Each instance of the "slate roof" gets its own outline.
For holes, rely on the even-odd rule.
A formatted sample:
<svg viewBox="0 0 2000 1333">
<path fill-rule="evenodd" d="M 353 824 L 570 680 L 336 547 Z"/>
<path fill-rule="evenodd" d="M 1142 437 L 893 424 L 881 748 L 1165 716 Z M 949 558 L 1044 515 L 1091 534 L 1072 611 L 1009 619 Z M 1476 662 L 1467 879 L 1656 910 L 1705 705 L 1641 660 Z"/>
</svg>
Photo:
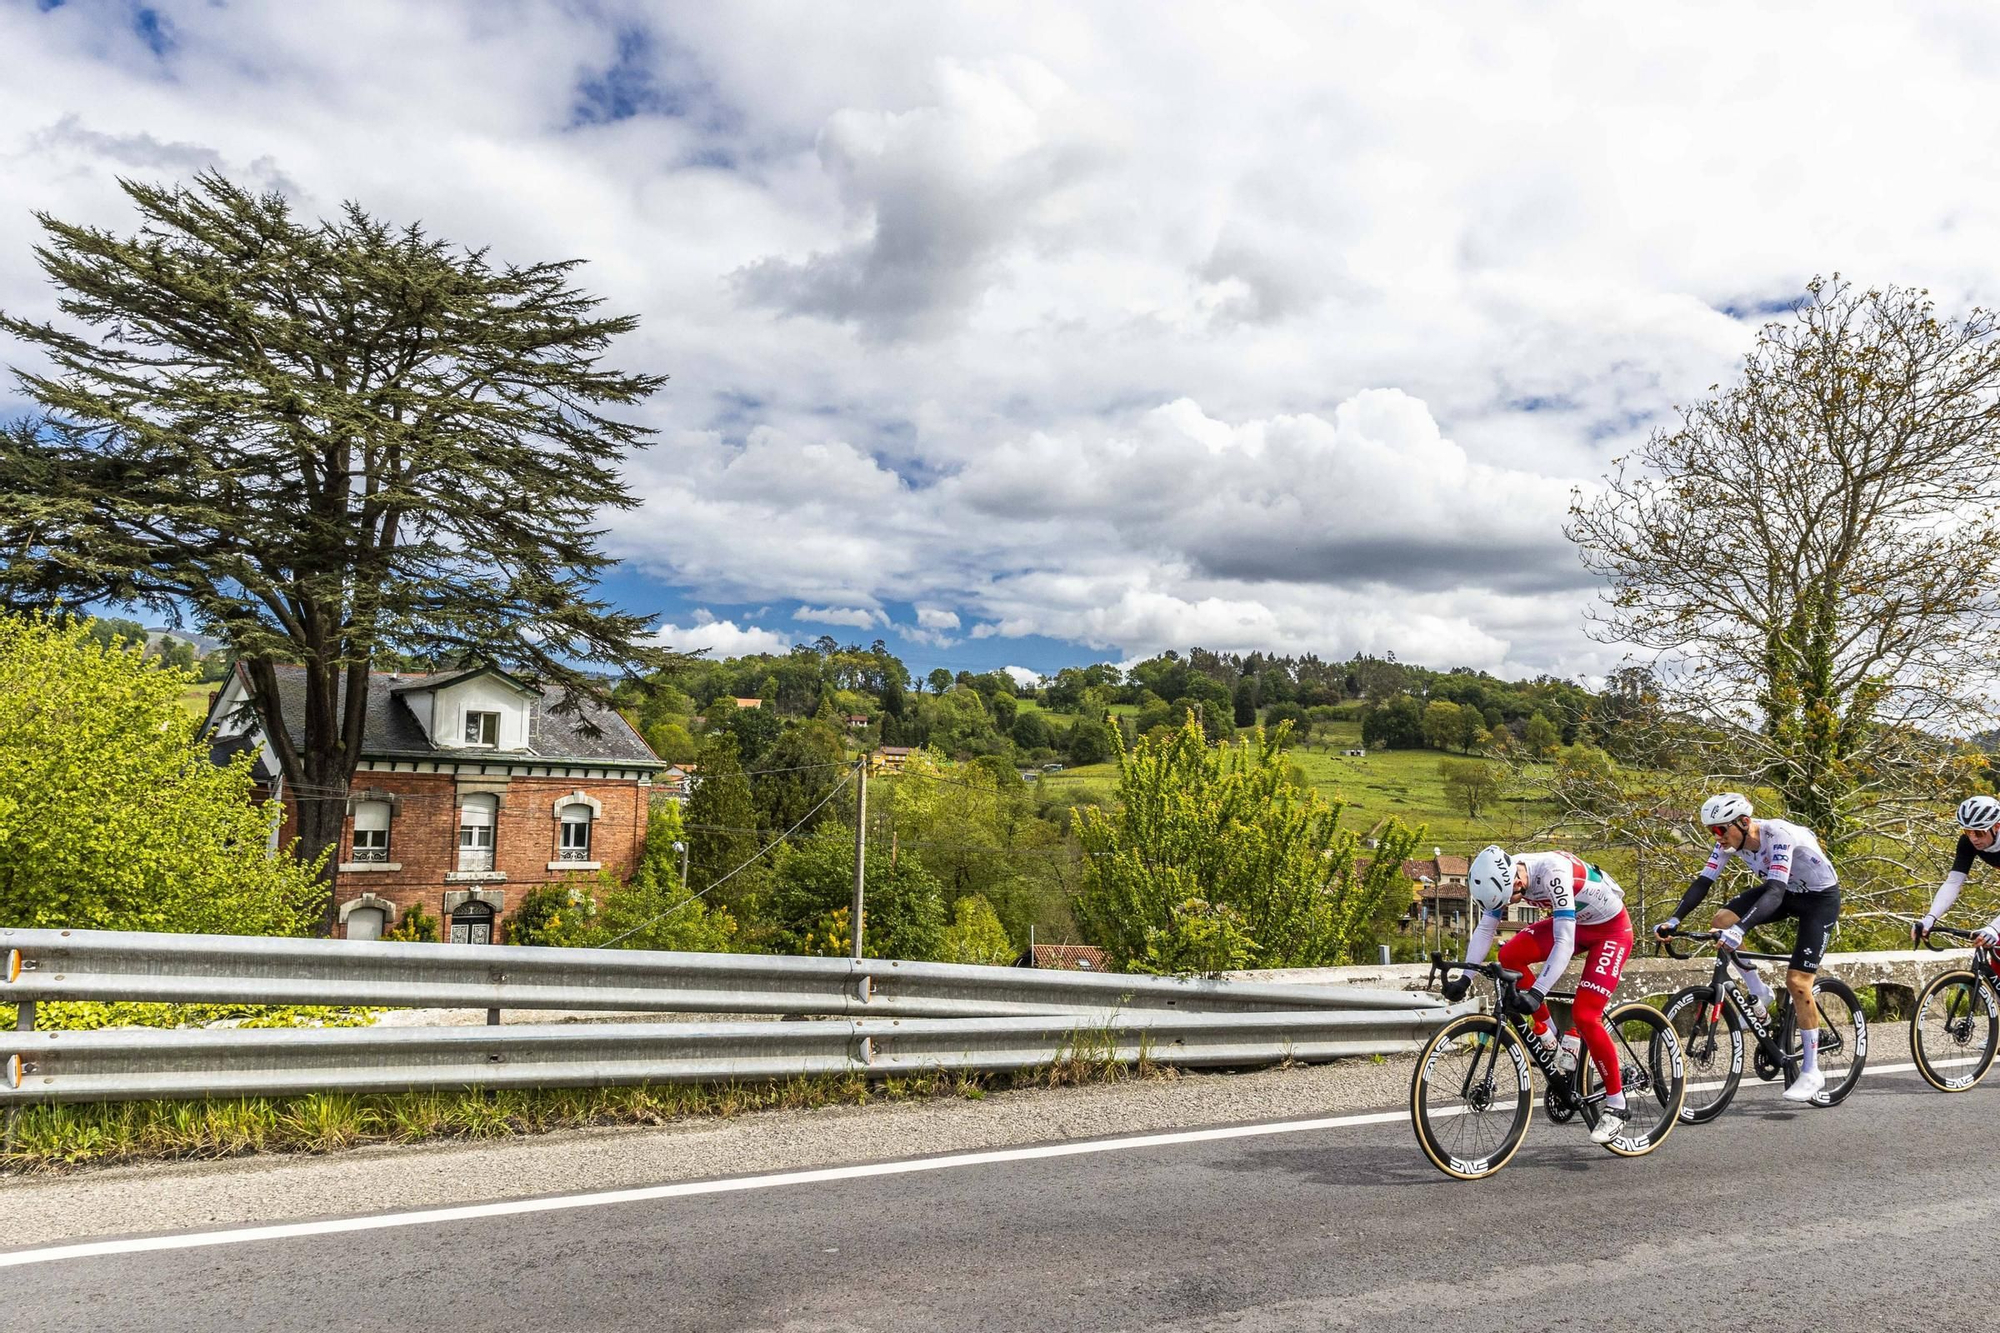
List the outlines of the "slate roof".
<svg viewBox="0 0 2000 1333">
<path fill-rule="evenodd" d="M 484 758 L 496 762 L 532 758 L 601 762 L 658 769 L 665 766 L 615 709 L 586 701 L 577 712 L 561 716 L 553 711 L 561 691 L 546 688 L 532 709 L 528 751 L 499 751 L 478 747 L 437 746 L 431 742 L 403 696 L 415 690 L 438 687 L 466 678 L 466 671 L 427 674 L 374 672 L 366 708 L 362 752 L 366 758 Z M 275 668 L 285 724 L 296 744 L 303 745 L 304 668 L 283 666 Z M 601 729 L 597 737 L 585 736 L 578 725 L 587 717 Z"/>
</svg>

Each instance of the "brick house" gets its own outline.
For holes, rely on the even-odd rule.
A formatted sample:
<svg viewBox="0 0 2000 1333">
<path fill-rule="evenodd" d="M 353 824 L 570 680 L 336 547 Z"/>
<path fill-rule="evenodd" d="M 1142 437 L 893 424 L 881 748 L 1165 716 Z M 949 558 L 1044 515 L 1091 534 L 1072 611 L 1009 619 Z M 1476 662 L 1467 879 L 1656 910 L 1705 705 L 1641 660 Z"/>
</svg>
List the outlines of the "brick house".
<svg viewBox="0 0 2000 1333">
<path fill-rule="evenodd" d="M 600 870 L 629 875 L 643 845 L 653 778 L 665 766 L 615 710 L 590 704 L 567 716 L 553 711 L 559 692 L 540 689 L 491 667 L 432 674 L 374 673 L 360 752 L 338 848 L 335 898 L 343 937 L 377 939 L 415 903 L 439 918 L 441 935 L 454 942 L 500 942 L 506 917 L 529 890 L 548 883 L 594 879 Z M 240 668 L 217 694 L 209 715 L 217 761 L 255 746 L 259 779 L 287 808 L 279 839 L 291 838 L 296 810 L 254 716 L 242 710 L 252 686 Z M 303 744 L 304 671 L 278 668 L 281 711 L 295 742 Z M 580 729 L 585 717 L 600 730 L 593 738 Z"/>
<path fill-rule="evenodd" d="M 1402 919 L 1405 932 L 1412 931 L 1426 918 L 1434 929 L 1440 924 L 1449 932 L 1467 936 L 1473 923 L 1468 883 L 1470 859 L 1462 856 L 1446 855 L 1435 849 L 1433 857 L 1405 860 L 1402 866 L 1403 875 L 1413 882 L 1412 910 Z M 1504 939 L 1538 918 L 1542 913 L 1526 903 L 1510 905 L 1501 924 L 1499 936 Z"/>
</svg>

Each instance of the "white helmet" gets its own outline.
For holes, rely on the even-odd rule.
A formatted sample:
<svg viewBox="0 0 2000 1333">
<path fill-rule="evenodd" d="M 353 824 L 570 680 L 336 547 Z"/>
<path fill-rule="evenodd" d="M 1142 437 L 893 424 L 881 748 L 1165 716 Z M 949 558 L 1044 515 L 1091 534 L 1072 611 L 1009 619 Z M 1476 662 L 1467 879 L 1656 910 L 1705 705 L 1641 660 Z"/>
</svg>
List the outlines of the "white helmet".
<svg viewBox="0 0 2000 1333">
<path fill-rule="evenodd" d="M 1957 809 L 1957 823 L 1963 829 L 1969 831 L 1987 831 L 2000 824 L 2000 799 L 1986 795 L 1975 795 L 1964 800 Z"/>
<path fill-rule="evenodd" d="M 1479 912 L 1491 913 L 1510 901 L 1514 890 L 1513 858 L 1498 845 L 1489 845 L 1477 854 L 1470 866 L 1468 882 L 1470 896 Z"/>
<path fill-rule="evenodd" d="M 1734 792 L 1724 792 L 1712 796 L 1703 803 L 1700 812 L 1700 822 L 1707 827 L 1733 824 L 1739 819 L 1753 814 L 1751 803 L 1744 795 Z"/>
</svg>

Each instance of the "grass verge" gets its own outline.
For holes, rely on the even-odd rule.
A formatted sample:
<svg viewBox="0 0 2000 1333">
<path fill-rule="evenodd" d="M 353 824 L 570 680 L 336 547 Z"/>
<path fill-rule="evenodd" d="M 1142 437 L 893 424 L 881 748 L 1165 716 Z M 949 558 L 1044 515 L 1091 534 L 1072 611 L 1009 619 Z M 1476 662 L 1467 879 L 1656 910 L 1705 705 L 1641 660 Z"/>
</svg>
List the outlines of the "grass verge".
<svg viewBox="0 0 2000 1333">
<path fill-rule="evenodd" d="M 261 1153 L 322 1154 L 370 1144 L 399 1144 L 452 1139 L 490 1139 L 596 1126 L 661 1125 L 684 1119 L 727 1118 L 752 1112 L 947 1099 L 980 1100 L 990 1092 L 1172 1076 L 1142 1052 L 1136 1064 L 1120 1062 L 1113 1046 L 1082 1033 L 1050 1067 L 1013 1074 L 969 1074 L 946 1070 L 875 1081 L 851 1074 L 769 1082 L 536 1090 L 479 1090 L 352 1096 L 335 1092 L 297 1097 L 32 1106 L 20 1110 L 12 1150 L 0 1155 L 0 1174 L 45 1175 L 140 1161 L 222 1159 Z"/>
</svg>

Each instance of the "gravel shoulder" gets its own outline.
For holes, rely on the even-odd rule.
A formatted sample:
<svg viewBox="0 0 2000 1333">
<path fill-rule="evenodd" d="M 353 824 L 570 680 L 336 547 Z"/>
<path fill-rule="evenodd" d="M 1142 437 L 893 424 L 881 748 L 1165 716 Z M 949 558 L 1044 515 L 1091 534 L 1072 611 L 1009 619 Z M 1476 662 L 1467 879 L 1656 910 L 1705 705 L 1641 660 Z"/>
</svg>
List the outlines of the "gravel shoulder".
<svg viewBox="0 0 2000 1333">
<path fill-rule="evenodd" d="M 990 1093 L 982 1100 L 952 1098 L 686 1120 L 663 1126 L 590 1129 L 512 1138 L 369 1147 L 323 1156 L 275 1156 L 115 1167 L 69 1176 L 0 1180 L 0 1236 L 8 1248 L 68 1240 L 340 1216 L 836 1165 L 1070 1140 L 1392 1108 L 1405 1100 L 1413 1061 L 1406 1057 L 1234 1074 L 1194 1073 L 1103 1085 Z"/>
</svg>

